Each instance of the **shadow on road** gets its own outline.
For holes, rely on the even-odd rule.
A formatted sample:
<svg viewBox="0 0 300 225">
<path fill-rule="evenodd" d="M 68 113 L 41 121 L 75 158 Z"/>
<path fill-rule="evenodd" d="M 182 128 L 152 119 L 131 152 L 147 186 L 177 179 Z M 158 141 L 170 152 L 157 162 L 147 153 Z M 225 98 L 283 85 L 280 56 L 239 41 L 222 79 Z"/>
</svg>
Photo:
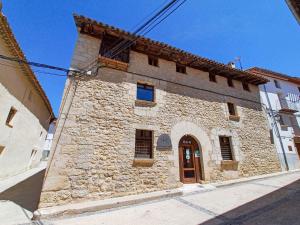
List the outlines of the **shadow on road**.
<svg viewBox="0 0 300 225">
<path fill-rule="evenodd" d="M 300 225 L 300 179 L 273 192 L 266 195 L 234 209 L 201 224 L 202 225 L 246 225 Z M 272 187 L 272 185 L 264 184 L 257 182 L 253 184 L 268 187 Z"/>
<path fill-rule="evenodd" d="M 11 201 L 28 210 L 32 212 L 36 210 L 37 209 L 41 193 L 42 186 L 45 173 L 45 169 L 44 169 L 25 180 L 8 189 L 0 194 L 0 200 L 7 200 Z"/>
</svg>

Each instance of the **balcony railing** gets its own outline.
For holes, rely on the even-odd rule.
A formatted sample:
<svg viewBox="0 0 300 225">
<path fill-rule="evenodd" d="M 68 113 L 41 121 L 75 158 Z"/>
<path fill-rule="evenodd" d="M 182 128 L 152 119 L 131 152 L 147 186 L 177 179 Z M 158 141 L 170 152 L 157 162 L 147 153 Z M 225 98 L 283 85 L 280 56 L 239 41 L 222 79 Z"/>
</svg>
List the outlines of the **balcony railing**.
<svg viewBox="0 0 300 225">
<path fill-rule="evenodd" d="M 279 104 L 276 104 L 280 107 L 277 107 L 278 111 L 287 112 L 293 113 L 298 112 L 300 111 L 300 96 L 298 95 L 293 94 L 289 94 L 285 97 L 279 97 Z"/>
</svg>

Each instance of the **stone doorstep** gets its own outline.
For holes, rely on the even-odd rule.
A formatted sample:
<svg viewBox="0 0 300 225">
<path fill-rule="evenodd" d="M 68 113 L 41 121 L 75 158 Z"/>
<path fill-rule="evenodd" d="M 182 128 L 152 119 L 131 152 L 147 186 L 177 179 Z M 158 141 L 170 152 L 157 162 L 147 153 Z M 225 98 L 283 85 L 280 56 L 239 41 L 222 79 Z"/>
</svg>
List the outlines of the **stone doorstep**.
<svg viewBox="0 0 300 225">
<path fill-rule="evenodd" d="M 115 208 L 138 204 L 159 199 L 164 198 L 170 198 L 179 196 L 184 195 L 182 191 L 178 189 L 169 190 L 153 192 L 127 196 L 108 199 L 92 201 L 87 201 L 83 202 L 51 207 L 43 208 L 39 209 L 35 211 L 33 216 L 33 220 L 48 219 L 56 219 L 60 217 L 66 217 L 78 214 L 93 212 Z"/>
</svg>

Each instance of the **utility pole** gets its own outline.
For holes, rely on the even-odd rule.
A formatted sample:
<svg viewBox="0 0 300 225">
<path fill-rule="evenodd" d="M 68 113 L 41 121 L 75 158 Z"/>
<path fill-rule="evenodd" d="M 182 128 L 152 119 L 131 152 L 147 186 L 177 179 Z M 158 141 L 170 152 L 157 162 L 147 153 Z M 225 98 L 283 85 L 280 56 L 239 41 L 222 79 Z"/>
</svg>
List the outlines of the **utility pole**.
<svg viewBox="0 0 300 225">
<path fill-rule="evenodd" d="M 283 153 L 285 165 L 286 166 L 286 170 L 289 171 L 288 161 L 287 160 L 286 153 L 284 147 L 279 130 L 277 122 L 275 118 L 274 112 L 271 105 L 270 101 L 265 84 L 263 85 L 264 89 L 264 90 L 268 104 L 269 110 L 266 110 L 270 112 L 270 115 L 274 125 L 273 128 L 274 126 L 277 135 L 279 139 L 280 145 Z"/>
</svg>

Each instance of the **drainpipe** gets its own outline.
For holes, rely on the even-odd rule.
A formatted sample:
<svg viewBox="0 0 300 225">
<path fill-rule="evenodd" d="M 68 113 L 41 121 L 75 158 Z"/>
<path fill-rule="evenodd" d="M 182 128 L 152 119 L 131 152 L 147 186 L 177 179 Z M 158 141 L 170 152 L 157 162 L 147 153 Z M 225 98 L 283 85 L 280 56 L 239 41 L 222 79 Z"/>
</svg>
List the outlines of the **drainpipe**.
<svg viewBox="0 0 300 225">
<path fill-rule="evenodd" d="M 283 153 L 286 169 L 288 172 L 289 170 L 289 168 L 287 160 L 286 153 L 284 149 L 284 147 L 281 136 L 279 130 L 277 122 L 275 118 L 274 114 L 270 101 L 265 84 L 263 85 L 265 94 L 267 99 L 269 109 L 268 111 L 270 112 L 271 118 L 273 122 L 275 128 L 275 132 L 276 132 L 279 139 L 280 145 Z"/>
</svg>

